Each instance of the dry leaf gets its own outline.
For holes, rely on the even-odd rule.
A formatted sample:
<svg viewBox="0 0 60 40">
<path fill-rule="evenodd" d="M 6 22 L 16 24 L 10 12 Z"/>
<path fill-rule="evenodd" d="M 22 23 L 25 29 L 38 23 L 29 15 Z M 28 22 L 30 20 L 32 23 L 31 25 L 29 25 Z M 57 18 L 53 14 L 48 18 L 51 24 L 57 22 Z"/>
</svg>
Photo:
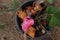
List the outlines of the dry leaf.
<svg viewBox="0 0 60 40">
<path fill-rule="evenodd" d="M 34 38 L 36 30 L 35 28 L 31 27 L 30 27 L 28 31 L 25 33 L 27 34 L 31 37 Z"/>
<path fill-rule="evenodd" d="M 22 19 L 24 19 L 27 15 L 25 11 L 20 10 L 18 13 L 18 16 Z"/>
</svg>

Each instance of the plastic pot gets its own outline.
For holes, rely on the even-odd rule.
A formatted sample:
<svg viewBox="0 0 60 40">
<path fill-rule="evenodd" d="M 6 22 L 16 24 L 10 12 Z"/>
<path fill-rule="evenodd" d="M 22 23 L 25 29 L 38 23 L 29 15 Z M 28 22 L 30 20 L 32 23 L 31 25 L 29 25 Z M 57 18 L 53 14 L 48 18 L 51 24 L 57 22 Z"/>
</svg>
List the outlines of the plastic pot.
<svg viewBox="0 0 60 40">
<path fill-rule="evenodd" d="M 21 35 L 24 35 L 24 33 L 21 27 L 22 19 L 20 19 L 16 14 L 16 22 L 17 28 L 18 30 Z M 31 1 L 26 1 L 22 4 L 20 5 L 20 9 L 25 9 L 26 6 L 32 5 L 32 3 L 36 0 L 29 0 Z M 37 37 L 34 38 L 36 39 L 44 37 L 44 35 L 48 34 L 47 33 L 41 36 Z M 46 7 L 41 11 L 42 15 L 44 13 L 45 13 Z M 31 38 L 27 35 L 28 38 L 26 39 Z M 42 6 L 43 6 L 43 5 L 42 4 Z M 17 11 L 17 13 L 18 13 L 18 12 Z M 42 13 L 42 12 L 43 12 L 43 13 Z"/>
</svg>

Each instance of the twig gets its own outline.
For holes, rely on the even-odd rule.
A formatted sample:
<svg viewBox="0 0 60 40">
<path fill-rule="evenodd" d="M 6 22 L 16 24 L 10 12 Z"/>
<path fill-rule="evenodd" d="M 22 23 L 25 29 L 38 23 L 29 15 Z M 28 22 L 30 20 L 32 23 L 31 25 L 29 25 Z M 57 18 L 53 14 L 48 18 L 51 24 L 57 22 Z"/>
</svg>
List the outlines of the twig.
<svg viewBox="0 0 60 40">
<path fill-rule="evenodd" d="M 54 40 L 50 33 L 49 34 L 52 40 Z M 43 28 L 48 32 L 42 25 L 41 23 L 41 27 Z"/>
<path fill-rule="evenodd" d="M 24 40 L 28 40 L 26 38 L 26 33 L 24 33 Z"/>
</svg>

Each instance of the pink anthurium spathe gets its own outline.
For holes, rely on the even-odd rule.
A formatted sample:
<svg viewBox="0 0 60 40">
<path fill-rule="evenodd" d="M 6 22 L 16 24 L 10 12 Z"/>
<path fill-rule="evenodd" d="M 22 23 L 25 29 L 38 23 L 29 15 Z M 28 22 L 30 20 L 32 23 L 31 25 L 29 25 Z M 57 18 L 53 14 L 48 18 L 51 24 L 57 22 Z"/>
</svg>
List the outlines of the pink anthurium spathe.
<svg viewBox="0 0 60 40">
<path fill-rule="evenodd" d="M 21 23 L 22 29 L 25 33 L 34 23 L 34 20 L 31 18 L 27 16 L 28 17 L 25 17 L 22 24 Z"/>
</svg>

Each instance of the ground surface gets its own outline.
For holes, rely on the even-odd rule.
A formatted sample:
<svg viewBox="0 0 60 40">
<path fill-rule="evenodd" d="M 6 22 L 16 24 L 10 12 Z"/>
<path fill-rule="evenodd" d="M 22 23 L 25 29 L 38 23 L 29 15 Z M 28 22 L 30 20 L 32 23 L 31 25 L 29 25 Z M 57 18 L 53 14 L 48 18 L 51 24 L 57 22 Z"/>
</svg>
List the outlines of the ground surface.
<svg viewBox="0 0 60 40">
<path fill-rule="evenodd" d="M 0 40 L 23 40 L 23 38 L 19 33 L 16 27 L 15 18 L 16 14 L 17 13 L 13 12 L 9 11 L 11 12 L 0 12 L 0 24 L 3 24 L 4 26 L 4 28 L 0 29 Z M 55 26 L 57 27 L 53 28 L 52 32 L 51 33 L 52 36 L 54 40 L 60 40 L 60 27 Z M 0 3 L 4 3 L 11 4 L 13 0 L 0 0 Z M 59 8 L 60 8 L 60 0 L 55 0 L 55 1 L 54 5 Z M 39 40 L 39 39 L 38 38 L 38 40 Z M 48 40 L 48 39 L 47 38 L 47 40 Z"/>
</svg>

